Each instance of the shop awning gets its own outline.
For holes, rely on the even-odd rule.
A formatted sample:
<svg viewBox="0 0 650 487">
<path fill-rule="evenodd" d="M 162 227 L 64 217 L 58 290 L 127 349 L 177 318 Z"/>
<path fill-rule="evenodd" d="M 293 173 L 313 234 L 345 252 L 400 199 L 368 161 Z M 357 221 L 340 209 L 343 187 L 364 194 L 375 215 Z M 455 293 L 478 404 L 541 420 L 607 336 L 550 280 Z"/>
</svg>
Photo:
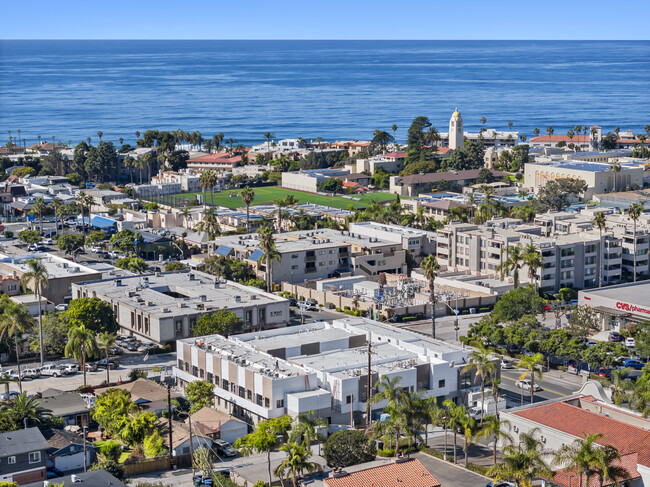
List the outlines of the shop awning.
<svg viewBox="0 0 650 487">
<path fill-rule="evenodd" d="M 621 317 L 630 315 L 629 314 L 629 313 L 624 311 L 618 310 L 611 308 L 603 306 L 598 306 L 593 308 L 595 312 L 606 314 L 613 316 Z"/>
</svg>

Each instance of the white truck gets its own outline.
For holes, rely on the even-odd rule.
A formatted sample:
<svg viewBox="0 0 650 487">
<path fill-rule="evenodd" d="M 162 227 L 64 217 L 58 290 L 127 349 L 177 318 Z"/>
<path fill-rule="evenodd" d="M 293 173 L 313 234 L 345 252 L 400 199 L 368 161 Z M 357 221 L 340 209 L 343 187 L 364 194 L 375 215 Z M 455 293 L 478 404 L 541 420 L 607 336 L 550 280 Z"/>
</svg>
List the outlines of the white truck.
<svg viewBox="0 0 650 487">
<path fill-rule="evenodd" d="M 481 400 L 478 400 L 476 404 L 468 409 L 468 413 L 473 419 L 477 421 L 481 419 L 481 412 L 483 409 L 483 416 L 492 415 L 496 414 L 497 411 L 502 411 L 506 409 L 506 400 L 503 398 L 499 398 L 495 407 L 495 404 L 491 397 L 488 400 L 487 396 L 484 406 Z"/>
</svg>

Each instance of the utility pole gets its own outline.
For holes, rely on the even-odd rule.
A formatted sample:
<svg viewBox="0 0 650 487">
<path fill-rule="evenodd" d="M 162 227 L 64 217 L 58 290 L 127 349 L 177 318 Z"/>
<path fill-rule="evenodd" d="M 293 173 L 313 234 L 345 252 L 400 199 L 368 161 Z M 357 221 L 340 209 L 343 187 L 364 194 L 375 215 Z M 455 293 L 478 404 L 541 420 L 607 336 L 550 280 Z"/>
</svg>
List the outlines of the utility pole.
<svg viewBox="0 0 650 487">
<path fill-rule="evenodd" d="M 174 463 L 173 457 L 172 436 L 172 420 L 171 397 L 171 385 L 167 384 L 168 413 L 168 423 L 169 445 L 169 454 L 170 468 L 173 469 Z"/>
<path fill-rule="evenodd" d="M 372 378 L 371 373 L 371 341 L 369 337 L 368 342 L 368 363 L 367 386 L 367 393 L 366 416 L 366 426 L 369 426 L 371 423 L 371 390 L 372 392 L 371 383 Z"/>
<path fill-rule="evenodd" d="M 84 464 L 84 472 L 88 471 L 87 470 L 87 457 L 86 448 L 87 444 L 86 439 L 86 434 L 87 426 L 84 425 L 82 429 L 83 433 L 83 444 Z"/>
<path fill-rule="evenodd" d="M 193 444 L 192 425 L 191 414 L 188 416 L 189 428 L 190 449 L 191 459 L 192 475 L 192 479 L 196 478 L 195 477 L 195 470 L 194 461 L 193 454 L 194 456 Z"/>
<path fill-rule="evenodd" d="M 351 399 L 350 406 L 351 404 L 350 417 L 350 424 L 353 429 L 354 427 L 354 405 L 353 407 L 354 400 L 354 396 L 355 395 L 351 394 Z"/>
</svg>

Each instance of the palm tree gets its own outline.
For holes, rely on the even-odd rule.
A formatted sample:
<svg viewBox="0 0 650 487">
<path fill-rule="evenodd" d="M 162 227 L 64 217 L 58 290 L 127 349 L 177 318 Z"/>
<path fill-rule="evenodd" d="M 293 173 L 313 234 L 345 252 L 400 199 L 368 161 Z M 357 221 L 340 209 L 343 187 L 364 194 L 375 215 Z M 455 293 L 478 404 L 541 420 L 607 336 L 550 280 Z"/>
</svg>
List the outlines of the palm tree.
<svg viewBox="0 0 650 487">
<path fill-rule="evenodd" d="M 549 137 L 549 138 L 553 135 L 554 131 L 554 128 L 552 126 L 548 126 L 546 130 Z"/>
<path fill-rule="evenodd" d="M 98 130 L 97 134 L 100 141 L 100 143 L 103 135 L 103 132 L 99 131 Z"/>
<path fill-rule="evenodd" d="M 428 445 L 428 427 L 430 423 L 432 426 L 442 424 L 444 420 L 445 411 L 438 406 L 436 398 L 430 396 L 422 399 L 419 408 L 418 408 L 424 421 L 425 431 L 425 445 Z"/>
<path fill-rule="evenodd" d="M 610 389 L 613 401 L 618 407 L 625 401 L 629 401 L 629 397 L 628 392 L 632 385 L 632 382 L 626 378 L 629 368 L 624 368 L 622 369 L 613 369 L 610 374 Z"/>
<path fill-rule="evenodd" d="M 272 226 L 264 225 L 258 229 L 259 237 L 259 246 L 264 254 L 266 265 L 266 270 L 267 292 L 272 292 L 272 261 L 274 260 L 281 261 L 281 254 L 276 249 L 275 240 Z"/>
<path fill-rule="evenodd" d="M 265 132 L 263 135 L 263 136 L 267 141 L 267 155 L 270 159 L 270 148 L 271 138 L 272 140 L 275 136 L 273 133 L 269 132 Z"/>
<path fill-rule="evenodd" d="M 297 416 L 294 425 L 291 430 L 291 435 L 288 441 L 297 441 L 302 439 L 302 444 L 308 449 L 313 442 L 318 442 L 319 454 L 320 456 L 320 445 L 321 441 L 325 441 L 325 436 L 319 432 L 320 428 L 329 428 L 329 424 L 326 419 L 315 416 L 314 410 L 311 410 L 307 413 L 302 413 Z"/>
<path fill-rule="evenodd" d="M 287 212 L 283 210 L 287 205 L 284 198 L 279 198 L 273 201 L 277 208 L 277 217 L 278 233 L 282 233 L 282 226 L 283 214 Z"/>
<path fill-rule="evenodd" d="M 61 200 L 55 197 L 50 205 L 53 210 L 56 222 L 55 223 L 55 232 L 58 236 L 59 220 L 60 218 L 62 222 L 63 213 L 65 206 Z"/>
<path fill-rule="evenodd" d="M 392 379 L 387 376 L 383 375 L 376 384 L 377 392 L 372 396 L 371 401 L 374 404 L 383 400 L 386 400 L 388 406 L 396 407 L 403 392 L 403 388 L 398 384 L 401 380 L 400 376 L 393 377 Z"/>
<path fill-rule="evenodd" d="M 131 156 L 127 155 L 124 160 L 123 163 L 125 167 L 129 172 L 131 184 L 133 185 L 133 172 L 132 170 L 135 166 L 135 161 Z"/>
<path fill-rule="evenodd" d="M 30 422 L 33 424 L 41 424 L 52 416 L 51 410 L 42 407 L 39 403 L 39 399 L 33 396 L 29 397 L 24 393 L 21 392 L 16 398 L 0 407 L 0 411 L 10 414 L 18 424 L 29 426 Z"/>
<path fill-rule="evenodd" d="M 475 370 L 475 375 L 481 379 L 481 394 L 482 398 L 481 417 L 481 426 L 483 423 L 483 419 L 484 411 L 486 406 L 485 401 L 485 383 L 487 378 L 496 374 L 496 365 L 488 350 L 479 344 L 478 350 L 472 353 L 469 358 L 468 364 L 463 368 L 462 373 L 467 373 Z M 495 411 L 497 405 L 495 402 Z"/>
<path fill-rule="evenodd" d="M 108 365 L 110 349 L 115 345 L 116 339 L 115 334 L 108 332 L 103 332 L 97 336 L 97 346 L 103 350 L 104 350 L 106 357 L 106 363 L 107 385 L 110 384 L 110 368 Z"/>
<path fill-rule="evenodd" d="M 513 123 L 512 121 L 508 121 L 507 123 L 509 131 L 510 130 L 512 129 Z"/>
<path fill-rule="evenodd" d="M 251 232 L 250 231 L 249 210 L 250 206 L 253 201 L 255 196 L 255 191 L 249 186 L 245 186 L 240 193 L 240 195 L 242 200 L 246 206 L 246 226 L 247 232 Z"/>
<path fill-rule="evenodd" d="M 526 378 L 530 373 L 531 382 L 530 395 L 531 405 L 534 401 L 535 375 L 541 381 L 543 375 L 542 368 L 545 359 L 541 353 L 535 353 L 534 355 L 523 357 L 518 366 L 526 370 L 520 377 L 519 380 Z"/>
<path fill-rule="evenodd" d="M 464 405 L 456 405 L 452 400 L 447 400 L 442 404 L 448 409 L 447 420 L 447 427 L 452 430 L 454 435 L 453 445 L 454 443 L 453 464 L 457 464 L 457 435 L 458 431 L 464 428 L 465 423 L 465 419 L 467 416 L 467 411 Z"/>
<path fill-rule="evenodd" d="M 90 195 L 86 194 L 84 191 L 80 191 L 77 195 L 76 200 L 79 205 L 81 209 L 82 223 L 84 223 L 84 232 L 87 233 L 87 228 L 91 227 L 90 226 L 91 220 L 91 210 L 94 203 L 94 198 Z M 88 207 L 88 227 L 86 227 L 84 220 L 84 209 Z"/>
<path fill-rule="evenodd" d="M 534 133 L 536 137 L 539 136 L 540 132 L 540 129 L 536 127 L 533 132 L 534 132 Z"/>
<path fill-rule="evenodd" d="M 29 259 L 26 264 L 28 271 L 23 274 L 21 278 L 21 284 L 26 287 L 31 287 L 35 293 L 38 303 L 39 317 L 38 315 L 39 329 L 40 363 L 41 368 L 44 364 L 43 330 L 42 325 L 42 315 L 41 298 L 43 290 L 49 286 L 48 273 L 45 266 L 40 259 Z"/>
<path fill-rule="evenodd" d="M 526 142 L 527 138 L 527 135 L 524 133 L 523 132 L 520 136 L 520 140 L 523 142 Z"/>
<path fill-rule="evenodd" d="M 218 183 L 218 179 L 214 171 L 210 170 L 204 172 L 201 176 L 205 178 L 206 183 L 211 193 L 211 205 L 214 206 L 214 186 Z"/>
<path fill-rule="evenodd" d="M 286 443 L 280 446 L 280 451 L 284 452 L 288 455 L 275 469 L 274 474 L 281 479 L 286 478 L 287 473 L 292 481 L 293 487 L 297 487 L 297 478 L 302 476 L 302 473 L 306 471 L 310 474 L 321 472 L 322 468 L 319 463 L 308 461 L 312 454 L 310 450 L 303 445 L 296 442 Z"/>
<path fill-rule="evenodd" d="M 596 470 L 599 465 L 599 453 L 600 447 L 596 442 L 605 437 L 602 433 L 586 435 L 584 439 L 575 439 L 571 445 L 564 444 L 556 453 L 553 461 L 556 465 L 564 468 L 568 470 L 579 472 L 580 478 L 579 487 L 588 486 L 591 478 L 598 474 Z"/>
<path fill-rule="evenodd" d="M 464 438 L 463 450 L 465 455 L 465 460 L 464 465 L 467 469 L 468 461 L 468 452 L 471 445 L 474 439 L 474 433 L 476 428 L 476 424 L 475 420 L 471 417 L 467 415 L 463 418 L 462 423 L 462 430 Z"/>
<path fill-rule="evenodd" d="M 609 480 L 613 481 L 616 485 L 618 480 L 630 479 L 630 472 L 620 465 L 621 456 L 617 448 L 611 445 L 607 445 L 597 452 L 595 469 L 599 479 L 600 487 L 603 487 L 604 481 Z"/>
<path fill-rule="evenodd" d="M 0 339 L 6 335 L 14 337 L 17 363 L 19 389 L 22 394 L 21 368 L 20 359 L 19 338 L 33 326 L 33 319 L 31 315 L 23 305 L 10 300 L 5 294 L 0 298 L 2 312 L 0 315 Z"/>
<path fill-rule="evenodd" d="M 633 220 L 633 236 L 634 240 L 633 247 L 633 282 L 636 282 L 637 278 L 637 274 L 636 270 L 637 266 L 637 221 L 644 212 L 644 208 L 641 204 L 637 203 L 632 203 L 628 209 L 628 213 L 629 217 Z"/>
<path fill-rule="evenodd" d="M 603 279 L 603 250 L 602 233 L 606 226 L 606 219 L 605 215 L 601 210 L 595 214 L 594 219 L 594 224 L 599 230 L 599 287 L 602 287 Z"/>
<path fill-rule="evenodd" d="M 621 172 L 621 165 L 618 161 L 613 161 L 609 163 L 609 170 L 614 174 L 613 187 L 613 191 L 616 192 L 617 190 L 617 181 L 616 181 L 618 172 Z"/>
<path fill-rule="evenodd" d="M 207 232 L 209 239 L 213 239 L 221 232 L 220 227 L 213 207 L 206 207 L 203 213 L 203 217 L 201 221 L 197 226 L 197 230 Z"/>
<path fill-rule="evenodd" d="M 399 127 L 395 124 L 393 124 L 391 128 L 391 129 L 393 132 L 393 141 L 396 141 L 396 131 L 398 128 Z"/>
<path fill-rule="evenodd" d="M 535 290 L 537 289 L 537 271 L 543 267 L 543 260 L 541 256 L 537 250 L 534 244 L 531 243 L 525 247 L 522 258 L 523 262 L 528 268 L 528 277 L 531 282 L 533 282 Z"/>
<path fill-rule="evenodd" d="M 43 198 L 42 197 L 38 197 L 35 201 L 32 208 L 31 213 L 38 216 L 38 223 L 39 233 L 42 229 L 42 215 L 43 211 L 45 208 L 45 202 Z"/>
<path fill-rule="evenodd" d="M 540 440 L 536 437 L 539 431 L 538 427 L 525 434 L 521 434 L 519 445 L 506 445 L 503 450 L 502 464 L 491 466 L 486 475 L 493 477 L 495 481 L 502 480 L 511 480 L 523 487 L 532 487 L 532 481 L 537 478 L 542 477 L 550 477 L 552 474 L 552 470 L 543 459 L 550 453 L 544 449 Z"/>
<path fill-rule="evenodd" d="M 495 415 L 488 415 L 481 419 L 483 420 L 482 426 L 476 434 L 476 439 L 487 438 L 491 438 L 493 441 L 493 465 L 497 466 L 497 445 L 499 441 L 506 442 L 512 442 L 512 438 L 505 430 L 511 431 L 511 423 L 507 420 L 501 420 Z"/>
<path fill-rule="evenodd" d="M 85 325 L 81 324 L 82 325 L 74 326 L 69 330 L 68 335 L 69 340 L 65 347 L 65 354 L 67 357 L 71 356 L 80 363 L 80 367 L 83 369 L 84 383 L 84 388 L 87 384 L 86 377 L 86 358 L 94 355 L 97 350 L 97 344 L 95 335 L 93 331 L 89 329 L 87 329 Z"/>
<path fill-rule="evenodd" d="M 206 206 L 206 191 L 209 187 L 212 182 L 211 174 L 210 176 L 211 171 L 203 171 L 199 177 L 199 184 L 202 190 L 203 194 L 203 205 Z"/>
<path fill-rule="evenodd" d="M 422 261 L 421 266 L 425 279 L 429 280 L 429 285 L 431 308 L 432 332 L 432 338 L 436 338 L 435 306 L 436 302 L 435 293 L 435 280 L 440 269 L 440 266 L 434 254 L 430 254 Z"/>
<path fill-rule="evenodd" d="M 484 126 L 486 122 L 486 119 L 483 115 L 480 119 L 481 124 Z"/>
<path fill-rule="evenodd" d="M 514 247 L 508 247 L 506 259 L 495 269 L 500 273 L 500 279 L 503 280 L 508 273 L 512 273 L 514 289 L 517 289 L 519 285 L 519 271 L 524 261 L 524 255 L 522 251 L 521 245 L 518 245 Z"/>
</svg>

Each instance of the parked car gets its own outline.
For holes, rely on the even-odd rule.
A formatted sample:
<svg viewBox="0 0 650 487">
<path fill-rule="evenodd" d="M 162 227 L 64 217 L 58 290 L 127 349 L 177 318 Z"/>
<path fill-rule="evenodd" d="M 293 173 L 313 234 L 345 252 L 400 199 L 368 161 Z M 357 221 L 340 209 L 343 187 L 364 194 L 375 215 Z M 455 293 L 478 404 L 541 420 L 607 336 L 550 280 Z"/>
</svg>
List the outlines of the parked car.
<svg viewBox="0 0 650 487">
<path fill-rule="evenodd" d="M 635 346 L 635 339 L 632 337 L 627 337 L 625 340 L 625 346 L 629 348 L 634 348 Z"/>
<path fill-rule="evenodd" d="M 490 482 L 485 486 L 488 487 L 517 487 L 517 484 L 513 483 L 514 482 L 500 481 L 493 481 L 495 482 Z"/>
<path fill-rule="evenodd" d="M 90 249 L 91 252 L 96 253 L 102 252 L 102 248 L 98 246 L 92 246 Z"/>
<path fill-rule="evenodd" d="M 500 367 L 502 369 L 513 369 L 515 368 L 514 364 L 510 361 L 506 360 L 501 360 Z"/>
<path fill-rule="evenodd" d="M 53 245 L 54 243 L 54 241 L 50 238 L 43 238 L 40 243 L 43 245 Z"/>
<path fill-rule="evenodd" d="M 608 340 L 610 341 L 615 342 L 619 342 L 623 339 L 622 338 L 619 332 L 613 331 L 609 333 Z"/>
<path fill-rule="evenodd" d="M 5 401 L 9 400 L 14 399 L 20 395 L 19 392 L 15 391 L 9 391 L 8 393 L 4 393 L 0 395 L 0 400 Z"/>
<path fill-rule="evenodd" d="M 58 365 L 46 365 L 40 369 L 41 375 L 44 376 L 60 377 L 64 375 L 65 375 L 65 373 L 62 367 Z"/>
<path fill-rule="evenodd" d="M 303 310 L 304 311 L 318 311 L 318 307 L 314 304 L 306 301 L 302 301 L 297 303 L 297 306 Z"/>
<path fill-rule="evenodd" d="M 40 373 L 39 369 L 35 368 L 28 368 L 23 371 L 23 378 L 26 379 L 35 379 L 39 378 L 41 374 Z"/>
<path fill-rule="evenodd" d="M 66 375 L 70 375 L 75 374 L 79 371 L 77 364 L 63 364 L 63 369 Z"/>
<path fill-rule="evenodd" d="M 109 368 L 113 369 L 117 368 L 117 364 L 116 362 L 112 360 L 108 360 L 108 362 L 106 358 L 101 359 L 101 360 L 94 362 L 94 366 L 95 365 L 99 367 L 106 368 L 108 363 Z"/>
<path fill-rule="evenodd" d="M 236 452 L 230 443 L 229 443 L 224 440 L 218 439 L 213 441 L 213 443 L 218 454 L 223 455 L 228 457 L 232 457 L 236 455 Z"/>
<path fill-rule="evenodd" d="M 36 243 L 38 244 L 32 244 L 28 246 L 28 250 L 31 252 L 35 252 L 42 251 L 46 248 L 40 243 Z"/>
<path fill-rule="evenodd" d="M 55 310 L 60 312 L 64 312 L 65 311 L 68 309 L 68 304 L 59 304 L 55 306 Z"/>
<path fill-rule="evenodd" d="M 110 348 L 110 353 L 114 355 L 121 355 L 123 352 L 122 348 L 121 348 L 117 346 L 114 346 Z"/>
<path fill-rule="evenodd" d="M 132 341 L 134 342 L 128 342 L 126 346 L 127 350 L 132 351 L 137 351 L 140 345 L 140 343 L 138 342 Z"/>
<path fill-rule="evenodd" d="M 521 379 L 523 380 L 518 380 L 515 382 L 515 386 L 519 388 L 521 388 L 530 392 L 532 384 L 530 379 Z M 534 392 L 540 391 L 542 390 L 541 388 L 538 384 L 534 384 L 533 388 Z"/>
<path fill-rule="evenodd" d="M 574 299 L 567 302 L 568 307 L 569 306 L 578 306 L 578 300 L 576 299 Z"/>
<path fill-rule="evenodd" d="M 602 367 L 597 370 L 597 374 L 599 377 L 608 378 L 610 377 L 610 371 L 607 369 Z"/>
<path fill-rule="evenodd" d="M 86 372 L 94 372 L 98 370 L 98 366 L 93 363 L 87 363 L 86 362 L 85 367 Z"/>
<path fill-rule="evenodd" d="M 630 359 L 626 360 L 621 368 L 631 368 L 637 370 L 641 370 L 643 369 L 645 365 L 642 361 L 635 359 Z"/>
</svg>

